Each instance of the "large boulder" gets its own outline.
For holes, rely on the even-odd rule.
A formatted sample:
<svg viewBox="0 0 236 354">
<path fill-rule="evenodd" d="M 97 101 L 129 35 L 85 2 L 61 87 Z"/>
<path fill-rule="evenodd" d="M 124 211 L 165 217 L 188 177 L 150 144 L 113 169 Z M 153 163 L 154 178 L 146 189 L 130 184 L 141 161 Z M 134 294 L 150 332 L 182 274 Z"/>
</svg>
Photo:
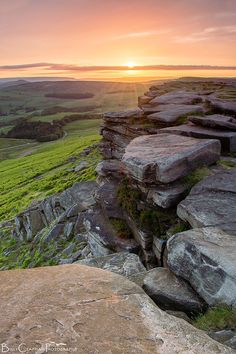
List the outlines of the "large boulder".
<svg viewBox="0 0 236 354">
<path fill-rule="evenodd" d="M 158 183 L 167 183 L 172 182 L 188 174 L 198 167 L 204 165 L 209 165 L 217 161 L 220 156 L 220 143 L 216 140 L 201 140 L 192 138 L 188 138 L 176 135 L 166 134 L 160 134 L 158 135 L 148 135 L 139 137 L 133 140 L 127 147 L 122 160 L 126 166 L 128 175 L 129 174 L 135 179 L 141 182 Z"/>
<path fill-rule="evenodd" d="M 189 315 L 199 314 L 204 308 L 204 303 L 187 283 L 182 279 L 176 276 L 166 268 L 155 268 L 146 273 L 143 282 L 143 287 L 145 291 L 154 301 L 159 307 L 165 310 L 183 311 Z"/>
<path fill-rule="evenodd" d="M 77 263 L 103 269 L 128 277 L 141 272 L 145 271 L 145 268 L 141 262 L 138 255 L 132 253 L 124 252 L 118 252 L 120 253 L 115 253 L 107 256 L 101 257 L 90 258 L 79 261 Z"/>
<path fill-rule="evenodd" d="M 224 170 L 205 178 L 193 187 L 190 193 L 177 207 L 177 215 L 183 220 L 188 222 L 192 227 L 217 226 L 229 224 L 236 221 L 236 171 L 232 169 L 233 170 Z"/>
<path fill-rule="evenodd" d="M 236 223 L 234 231 L 226 230 L 215 227 L 202 228 L 190 230 L 175 235 L 167 241 L 168 257 L 168 263 L 170 270 L 179 276 L 188 281 L 201 297 L 210 305 L 216 305 L 221 303 L 236 306 L 236 261 L 235 257 L 236 251 Z"/>
<path fill-rule="evenodd" d="M 171 354 L 175 353 L 210 354 L 228 354 L 234 351 L 213 340 L 203 332 L 193 327 L 183 320 L 169 315 L 158 308 L 139 286 L 116 274 L 102 270 L 76 264 L 23 270 L 6 271 L 0 272 L 1 292 L 0 342 L 3 346 L 4 350 L 9 348 L 9 353 L 15 354 L 28 348 L 35 348 L 33 353 L 72 352 L 80 354 L 103 353 L 114 353 L 119 354 L 130 353 L 149 354 L 160 353 Z"/>
</svg>

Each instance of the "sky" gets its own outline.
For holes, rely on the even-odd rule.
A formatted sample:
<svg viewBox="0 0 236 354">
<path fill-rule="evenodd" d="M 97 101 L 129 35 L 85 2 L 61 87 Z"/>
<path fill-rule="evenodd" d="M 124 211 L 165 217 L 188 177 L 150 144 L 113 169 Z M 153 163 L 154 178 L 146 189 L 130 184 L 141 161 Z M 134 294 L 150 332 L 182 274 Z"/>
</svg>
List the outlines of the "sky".
<svg viewBox="0 0 236 354">
<path fill-rule="evenodd" d="M 236 76 L 236 0 L 78 0 L 0 0 L 0 77 L 53 76 L 63 76 L 84 79 L 111 79 L 115 78 L 132 79 L 151 77 L 194 76 Z"/>
</svg>

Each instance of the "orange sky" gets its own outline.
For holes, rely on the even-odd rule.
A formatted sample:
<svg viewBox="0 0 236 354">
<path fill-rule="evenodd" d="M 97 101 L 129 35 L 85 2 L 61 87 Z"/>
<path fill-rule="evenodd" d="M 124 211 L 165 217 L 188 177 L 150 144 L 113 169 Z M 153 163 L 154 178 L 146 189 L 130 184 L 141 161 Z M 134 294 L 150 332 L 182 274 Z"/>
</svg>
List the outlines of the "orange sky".
<svg viewBox="0 0 236 354">
<path fill-rule="evenodd" d="M 126 0 L 0 0 L 0 77 L 53 76 L 62 76 L 80 78 L 124 78 L 150 77 L 197 76 L 235 76 L 236 70 L 185 70 L 189 67 L 178 68 L 146 68 L 151 65 L 193 65 L 208 65 L 215 66 L 236 67 L 236 0 Z M 126 65 L 131 62 L 144 67 L 137 70 L 121 70 L 120 66 Z"/>
</svg>

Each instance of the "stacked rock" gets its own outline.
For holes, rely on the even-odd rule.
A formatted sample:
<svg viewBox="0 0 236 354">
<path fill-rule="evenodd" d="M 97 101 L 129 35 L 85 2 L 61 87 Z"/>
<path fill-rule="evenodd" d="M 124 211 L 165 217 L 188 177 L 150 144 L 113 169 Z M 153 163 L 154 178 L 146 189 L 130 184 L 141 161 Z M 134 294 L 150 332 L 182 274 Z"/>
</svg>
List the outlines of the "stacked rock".
<svg viewBox="0 0 236 354">
<path fill-rule="evenodd" d="M 142 96 L 138 100 L 139 108 L 121 112 L 112 112 L 104 114 L 104 121 L 101 131 L 103 138 L 100 149 L 105 159 L 96 167 L 100 178 L 99 182 L 109 181 L 120 180 L 125 177 L 128 181 L 129 187 L 139 192 L 136 205 L 138 218 L 142 218 L 144 214 L 149 215 L 149 211 L 165 212 L 169 217 L 180 201 L 184 199 L 187 193 L 188 185 L 184 182 L 184 178 L 200 167 L 212 165 L 219 160 L 222 147 L 224 151 L 233 151 L 236 134 L 234 130 L 234 118 L 210 114 L 214 109 L 216 100 L 209 91 L 174 90 L 164 86 L 153 86 Z M 160 232 L 147 232 L 128 210 L 124 210 L 124 217 L 136 240 L 142 248 L 145 265 L 153 263 L 163 264 L 165 243 Z M 189 130 L 193 124 L 196 129 L 204 129 L 208 130 L 203 135 L 183 133 L 185 126 Z M 220 139 L 222 125 L 228 130 L 227 134 L 223 131 L 224 139 Z M 207 123 L 212 131 L 209 135 L 209 128 L 204 128 Z M 127 190 L 127 198 L 131 198 Z M 223 143 L 226 136 L 227 143 Z"/>
</svg>

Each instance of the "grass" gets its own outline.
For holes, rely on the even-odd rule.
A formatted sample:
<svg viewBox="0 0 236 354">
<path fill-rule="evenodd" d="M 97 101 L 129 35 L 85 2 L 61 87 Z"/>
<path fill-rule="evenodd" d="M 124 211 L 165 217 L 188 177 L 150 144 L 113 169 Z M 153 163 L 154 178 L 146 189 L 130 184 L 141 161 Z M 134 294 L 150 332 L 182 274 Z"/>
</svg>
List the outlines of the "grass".
<svg viewBox="0 0 236 354">
<path fill-rule="evenodd" d="M 183 178 L 183 183 L 185 183 L 187 188 L 188 192 L 190 192 L 191 188 L 196 184 L 202 180 L 204 178 L 209 176 L 211 172 L 210 172 L 209 168 L 205 167 L 202 167 L 197 169 L 187 176 Z"/>
<path fill-rule="evenodd" d="M 126 221 L 116 218 L 110 218 L 110 221 L 117 233 L 119 237 L 127 239 L 129 239 L 133 237 L 130 228 L 128 226 L 125 222 Z"/>
<path fill-rule="evenodd" d="M 220 165 L 227 168 L 231 168 L 236 169 L 236 162 L 231 161 L 227 160 L 220 160 L 218 163 L 218 165 Z"/>
<path fill-rule="evenodd" d="M 206 331 L 215 330 L 221 330 L 225 329 L 236 328 L 236 309 L 232 309 L 230 306 L 222 305 L 217 307 L 211 308 L 204 314 L 202 314 L 198 317 L 197 317 L 193 323 L 194 326 L 198 328 Z"/>
<path fill-rule="evenodd" d="M 100 155 L 97 149 L 94 149 L 88 156 L 84 157 L 80 155 L 85 148 L 99 141 L 98 130 L 100 121 L 81 121 L 72 123 L 68 125 L 67 137 L 55 142 L 33 145 L 34 148 L 30 155 L 18 158 L 14 158 L 6 160 L 0 162 L 0 177 L 1 181 L 0 190 L 0 221 L 11 218 L 24 209 L 28 207 L 31 202 L 35 200 L 41 200 L 50 195 L 61 191 L 71 186 L 77 181 L 82 181 L 95 179 L 95 168 L 100 159 Z M 81 160 L 86 160 L 89 166 L 79 174 L 69 170 L 74 166 L 78 165 Z M 17 145 L 13 145 L 15 152 L 18 150 Z M 28 151 L 32 148 L 29 144 Z M 22 143 L 18 140 L 18 144 Z"/>
</svg>

